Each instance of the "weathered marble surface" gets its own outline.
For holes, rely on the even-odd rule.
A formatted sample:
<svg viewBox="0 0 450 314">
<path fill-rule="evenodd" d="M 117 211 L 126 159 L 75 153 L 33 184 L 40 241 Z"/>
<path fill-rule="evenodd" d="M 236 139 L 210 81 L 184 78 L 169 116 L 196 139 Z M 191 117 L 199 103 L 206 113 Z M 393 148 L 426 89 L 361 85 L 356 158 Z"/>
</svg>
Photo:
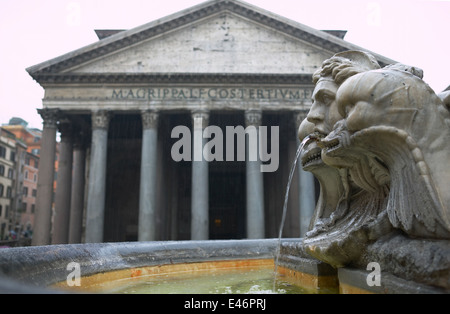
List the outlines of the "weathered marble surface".
<svg viewBox="0 0 450 314">
<path fill-rule="evenodd" d="M 100 243 L 90 244 L 60 245 L 14 248 L 3 249 L 0 255 L 0 293 L 47 293 L 54 292 L 45 288 L 51 285 L 66 280 L 69 273 L 66 266 L 73 261 L 80 264 L 82 277 L 105 272 L 147 266 L 176 264 L 223 260 L 258 259 L 273 259 L 278 242 L 274 239 L 253 240 L 231 241 L 227 240 L 211 241 L 183 241 L 161 242 Z"/>
<path fill-rule="evenodd" d="M 361 257 L 352 266 L 365 270 L 369 262 L 377 261 L 380 264 L 382 275 L 388 273 L 400 278 L 410 281 L 411 286 L 420 285 L 424 285 L 439 289 L 442 292 L 450 293 L 450 241 L 446 240 L 440 240 L 420 239 L 407 237 L 401 232 L 395 232 L 381 238 L 375 242 L 368 245 Z"/>
<path fill-rule="evenodd" d="M 314 76 L 315 87 L 312 108 L 299 130 L 300 139 L 311 136 L 302 153 L 302 165 L 304 170 L 312 172 L 320 182 L 321 188 L 320 198 L 308 233 L 304 241 L 305 249 L 311 255 L 336 267 L 359 264 L 369 256 L 382 263 L 391 266 L 397 264 L 388 262 L 378 245 L 380 237 L 391 248 L 398 239 L 397 232 L 403 237 L 400 244 L 409 246 L 408 258 L 402 260 L 404 270 L 391 269 L 395 273 L 437 285 L 448 289 L 450 284 L 435 274 L 450 270 L 450 191 L 448 187 L 450 180 L 450 143 L 450 114 L 446 103 L 448 95 L 443 93 L 438 96 L 422 79 L 423 70 L 402 64 L 396 64 L 381 68 L 370 54 L 354 51 L 338 54 L 326 61 Z M 422 239 L 426 248 L 431 251 L 435 248 L 442 263 L 438 266 L 415 265 L 423 258 L 417 250 Z M 400 261 L 393 249 L 392 259 Z M 435 240 L 440 241 L 438 246 L 433 245 Z M 417 271 L 411 271 L 415 266 Z"/>
</svg>

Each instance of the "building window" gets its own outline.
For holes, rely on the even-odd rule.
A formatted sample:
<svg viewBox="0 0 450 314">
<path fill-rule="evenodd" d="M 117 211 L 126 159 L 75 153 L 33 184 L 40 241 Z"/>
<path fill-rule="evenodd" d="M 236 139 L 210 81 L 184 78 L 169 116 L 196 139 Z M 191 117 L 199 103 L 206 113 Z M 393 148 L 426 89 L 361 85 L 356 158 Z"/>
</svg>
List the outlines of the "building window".
<svg viewBox="0 0 450 314">
<path fill-rule="evenodd" d="M 13 168 L 12 170 L 11 167 L 8 171 L 8 178 L 12 179 L 14 174 Z"/>
<path fill-rule="evenodd" d="M 22 208 L 21 212 L 24 213 L 28 212 L 27 211 L 27 203 L 25 202 L 22 203 Z"/>
<path fill-rule="evenodd" d="M 11 151 L 10 155 L 10 159 L 11 161 L 15 161 L 16 153 L 13 151 Z"/>
<path fill-rule="evenodd" d="M 38 190 L 34 189 L 32 191 L 32 196 L 35 197 L 37 196 L 37 191 Z"/>
<path fill-rule="evenodd" d="M 4 146 L 0 146 L 0 158 L 5 158 L 6 154 L 6 148 Z"/>
<path fill-rule="evenodd" d="M 24 176 L 25 179 L 28 179 L 28 171 L 25 171 Z"/>
<path fill-rule="evenodd" d="M 34 176 L 33 181 L 36 182 L 37 182 L 37 174 L 34 174 Z"/>
<path fill-rule="evenodd" d="M 4 187 L 1 183 L 0 186 L 0 197 L 3 197 Z"/>
<path fill-rule="evenodd" d="M 3 209 L 1 204 L 0 207 L 0 218 L 2 215 L 2 209 Z"/>
<path fill-rule="evenodd" d="M 35 204 L 32 204 L 31 207 L 31 213 L 34 214 L 35 212 Z"/>
<path fill-rule="evenodd" d="M 13 197 L 12 196 L 12 188 L 11 187 L 7 187 L 6 197 L 9 198 Z"/>
<path fill-rule="evenodd" d="M 26 196 L 24 197 L 28 196 L 28 187 L 24 187 L 23 190 L 23 196 Z"/>
<path fill-rule="evenodd" d="M 4 176 L 5 168 L 3 165 L 0 165 L 0 176 Z"/>
</svg>

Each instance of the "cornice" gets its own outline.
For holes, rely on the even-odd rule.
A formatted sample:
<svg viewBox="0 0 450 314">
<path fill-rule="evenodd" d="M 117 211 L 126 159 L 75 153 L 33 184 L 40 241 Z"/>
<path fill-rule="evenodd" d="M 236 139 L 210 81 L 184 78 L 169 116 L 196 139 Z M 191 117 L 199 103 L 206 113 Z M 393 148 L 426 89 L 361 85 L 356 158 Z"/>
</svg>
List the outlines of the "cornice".
<svg viewBox="0 0 450 314">
<path fill-rule="evenodd" d="M 99 74 L 80 74 L 68 73 L 66 74 L 37 74 L 35 79 L 43 85 L 48 85 L 93 84 L 189 84 L 228 84 L 232 85 L 241 84 L 272 84 L 295 85 L 312 85 L 312 74 L 269 74 L 215 73 L 161 73 L 157 74 L 153 73 L 141 74 L 117 73 Z"/>
</svg>

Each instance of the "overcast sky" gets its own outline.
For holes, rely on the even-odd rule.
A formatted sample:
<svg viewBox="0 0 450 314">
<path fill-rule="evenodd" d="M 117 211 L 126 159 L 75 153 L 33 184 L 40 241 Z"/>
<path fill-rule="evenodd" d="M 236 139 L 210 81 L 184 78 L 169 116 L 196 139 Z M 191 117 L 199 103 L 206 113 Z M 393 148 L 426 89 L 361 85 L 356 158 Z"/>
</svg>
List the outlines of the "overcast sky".
<svg viewBox="0 0 450 314">
<path fill-rule="evenodd" d="M 29 127 L 42 128 L 42 120 L 35 110 L 42 107 L 43 88 L 32 79 L 25 70 L 26 68 L 54 58 L 97 41 L 94 29 L 130 29 L 144 24 L 203 2 L 204 0 L 11 0 L 0 0 L 0 124 L 8 123 L 9 119 L 14 116 L 20 117 L 29 122 Z M 450 0 L 299 0 L 247 0 L 246 2 L 298 22 L 320 30 L 348 30 L 345 40 L 400 62 L 420 67 L 424 70 L 424 79 L 436 92 L 440 92 L 450 85 Z"/>
</svg>

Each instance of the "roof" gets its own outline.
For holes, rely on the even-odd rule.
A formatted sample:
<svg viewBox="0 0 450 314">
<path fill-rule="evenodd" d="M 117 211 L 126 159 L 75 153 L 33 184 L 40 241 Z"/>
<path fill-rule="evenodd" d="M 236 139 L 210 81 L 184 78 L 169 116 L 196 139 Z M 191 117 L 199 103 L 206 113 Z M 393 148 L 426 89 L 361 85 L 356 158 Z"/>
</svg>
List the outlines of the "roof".
<svg viewBox="0 0 450 314">
<path fill-rule="evenodd" d="M 99 30 L 95 30 L 96 35 L 98 36 L 99 40 L 101 40 L 105 38 L 109 37 L 118 33 L 121 32 L 126 31 L 123 29 L 119 29 L 121 30 L 115 29 L 101 29 Z"/>
</svg>

